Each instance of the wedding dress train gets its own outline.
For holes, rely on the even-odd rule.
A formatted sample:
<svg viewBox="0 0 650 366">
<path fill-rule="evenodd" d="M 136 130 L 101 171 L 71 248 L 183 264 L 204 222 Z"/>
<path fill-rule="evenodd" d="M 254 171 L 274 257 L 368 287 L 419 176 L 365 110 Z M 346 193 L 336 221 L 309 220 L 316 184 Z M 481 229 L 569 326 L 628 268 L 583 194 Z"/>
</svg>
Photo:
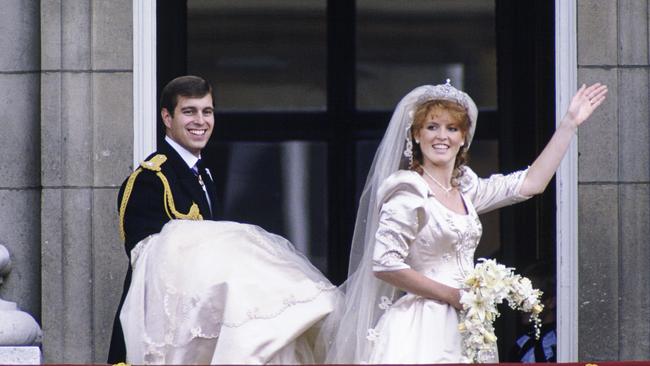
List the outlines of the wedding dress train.
<svg viewBox="0 0 650 366">
<path fill-rule="evenodd" d="M 318 323 L 335 307 L 339 291 L 300 253 L 284 238 L 267 232 L 256 226 L 231 222 L 197 221 L 174 220 L 165 225 L 162 231 L 141 241 L 132 251 L 133 280 L 120 315 L 127 348 L 127 362 L 131 364 L 262 364 L 271 363 L 294 364 L 320 362 L 313 356 L 312 343 Z"/>
</svg>

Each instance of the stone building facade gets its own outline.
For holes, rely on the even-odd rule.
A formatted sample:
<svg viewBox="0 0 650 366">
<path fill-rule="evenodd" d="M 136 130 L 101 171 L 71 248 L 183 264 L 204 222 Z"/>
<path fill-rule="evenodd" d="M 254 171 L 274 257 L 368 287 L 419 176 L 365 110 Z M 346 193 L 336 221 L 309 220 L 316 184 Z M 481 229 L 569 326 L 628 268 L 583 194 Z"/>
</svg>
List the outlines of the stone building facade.
<svg viewBox="0 0 650 366">
<path fill-rule="evenodd" d="M 649 174 L 649 104 L 649 15 L 648 2 L 640 0 L 623 0 L 613 1 L 581 0 L 577 2 L 578 46 L 578 82 L 601 80 L 609 86 L 609 98 L 603 109 L 591 123 L 579 132 L 579 184 L 578 189 L 579 211 L 579 313 L 580 358 L 585 360 L 650 359 L 650 272 L 648 268 L 650 259 Z"/>
<path fill-rule="evenodd" d="M 73 362 L 85 363 L 105 361 L 108 339 L 112 325 L 111 318 L 121 293 L 120 283 L 127 265 L 117 232 L 115 212 L 117 190 L 121 181 L 129 172 L 132 159 L 132 1 L 33 1 L 11 0 L 2 2 L 0 47 L 3 51 L 0 57 L 0 103 L 2 110 L 0 205 L 3 209 L 0 236 L 12 255 L 13 269 L 2 287 L 2 297 L 14 301 L 38 320 L 43 330 L 44 362 Z"/>
<path fill-rule="evenodd" d="M 0 297 L 15 302 L 39 321 L 44 332 L 43 347 L 45 363 L 104 363 L 114 314 L 127 264 L 117 232 L 116 195 L 123 178 L 131 171 L 134 153 L 134 9 L 141 0 L 5 0 L 0 3 L 0 127 L 0 241 L 9 249 L 15 267 L 0 289 Z M 650 249 L 648 243 L 650 220 L 650 158 L 649 113 L 650 17 L 648 0 L 576 0 L 575 9 L 577 64 L 577 84 L 601 80 L 609 86 L 608 102 L 578 134 L 577 185 L 571 198 L 577 201 L 578 221 L 577 275 L 572 285 L 577 288 L 577 351 L 573 357 L 582 360 L 650 359 Z M 573 0 L 556 0 L 566 4 Z"/>
</svg>

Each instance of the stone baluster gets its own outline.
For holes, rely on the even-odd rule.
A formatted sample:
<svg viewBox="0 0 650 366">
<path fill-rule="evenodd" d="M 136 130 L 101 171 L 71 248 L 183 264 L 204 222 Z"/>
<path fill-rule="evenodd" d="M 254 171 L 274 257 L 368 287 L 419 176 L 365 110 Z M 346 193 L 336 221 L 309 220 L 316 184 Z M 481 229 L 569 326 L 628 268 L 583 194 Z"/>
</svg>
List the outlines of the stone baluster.
<svg viewBox="0 0 650 366">
<path fill-rule="evenodd" d="M 42 335 L 41 329 L 33 317 L 29 314 L 19 310 L 16 303 L 4 300 L 0 298 L 0 364 L 41 364 L 41 352 L 39 347 Z M 0 286 L 2 285 L 4 277 L 8 274 L 11 268 L 11 262 L 9 253 L 6 247 L 0 244 Z"/>
</svg>

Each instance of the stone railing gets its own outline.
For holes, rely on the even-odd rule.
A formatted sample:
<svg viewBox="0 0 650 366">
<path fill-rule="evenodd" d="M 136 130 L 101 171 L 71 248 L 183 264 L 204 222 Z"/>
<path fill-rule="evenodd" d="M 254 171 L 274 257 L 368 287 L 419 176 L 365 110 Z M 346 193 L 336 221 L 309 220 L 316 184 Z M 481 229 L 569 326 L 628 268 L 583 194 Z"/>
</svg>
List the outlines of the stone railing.
<svg viewBox="0 0 650 366">
<path fill-rule="evenodd" d="M 42 334 L 41 329 L 33 317 L 29 314 L 19 310 L 15 302 L 6 301 L 0 298 L 0 364 L 41 364 L 41 356 L 40 346 Z M 2 285 L 4 278 L 9 272 L 11 268 L 11 262 L 9 253 L 6 247 L 0 244 L 0 285 Z"/>
</svg>

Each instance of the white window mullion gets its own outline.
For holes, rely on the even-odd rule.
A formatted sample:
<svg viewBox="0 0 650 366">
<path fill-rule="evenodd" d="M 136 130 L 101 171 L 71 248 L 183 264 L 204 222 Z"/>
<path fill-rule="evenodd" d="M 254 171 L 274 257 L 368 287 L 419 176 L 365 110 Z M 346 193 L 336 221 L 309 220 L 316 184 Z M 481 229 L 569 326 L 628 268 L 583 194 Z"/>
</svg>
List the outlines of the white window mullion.
<svg viewBox="0 0 650 366">
<path fill-rule="evenodd" d="M 157 118 L 156 77 L 156 0 L 133 0 L 133 163 L 134 170 L 144 158 L 156 149 L 156 124 Z"/>
<path fill-rule="evenodd" d="M 557 308 L 558 362 L 576 362 L 578 358 L 578 285 L 578 189 L 577 138 L 574 138 L 556 174 L 557 232 Z M 576 0 L 555 0 L 556 23 L 555 27 L 556 89 L 556 124 L 558 124 L 567 108 L 573 95 L 577 89 L 577 19 Z"/>
</svg>

